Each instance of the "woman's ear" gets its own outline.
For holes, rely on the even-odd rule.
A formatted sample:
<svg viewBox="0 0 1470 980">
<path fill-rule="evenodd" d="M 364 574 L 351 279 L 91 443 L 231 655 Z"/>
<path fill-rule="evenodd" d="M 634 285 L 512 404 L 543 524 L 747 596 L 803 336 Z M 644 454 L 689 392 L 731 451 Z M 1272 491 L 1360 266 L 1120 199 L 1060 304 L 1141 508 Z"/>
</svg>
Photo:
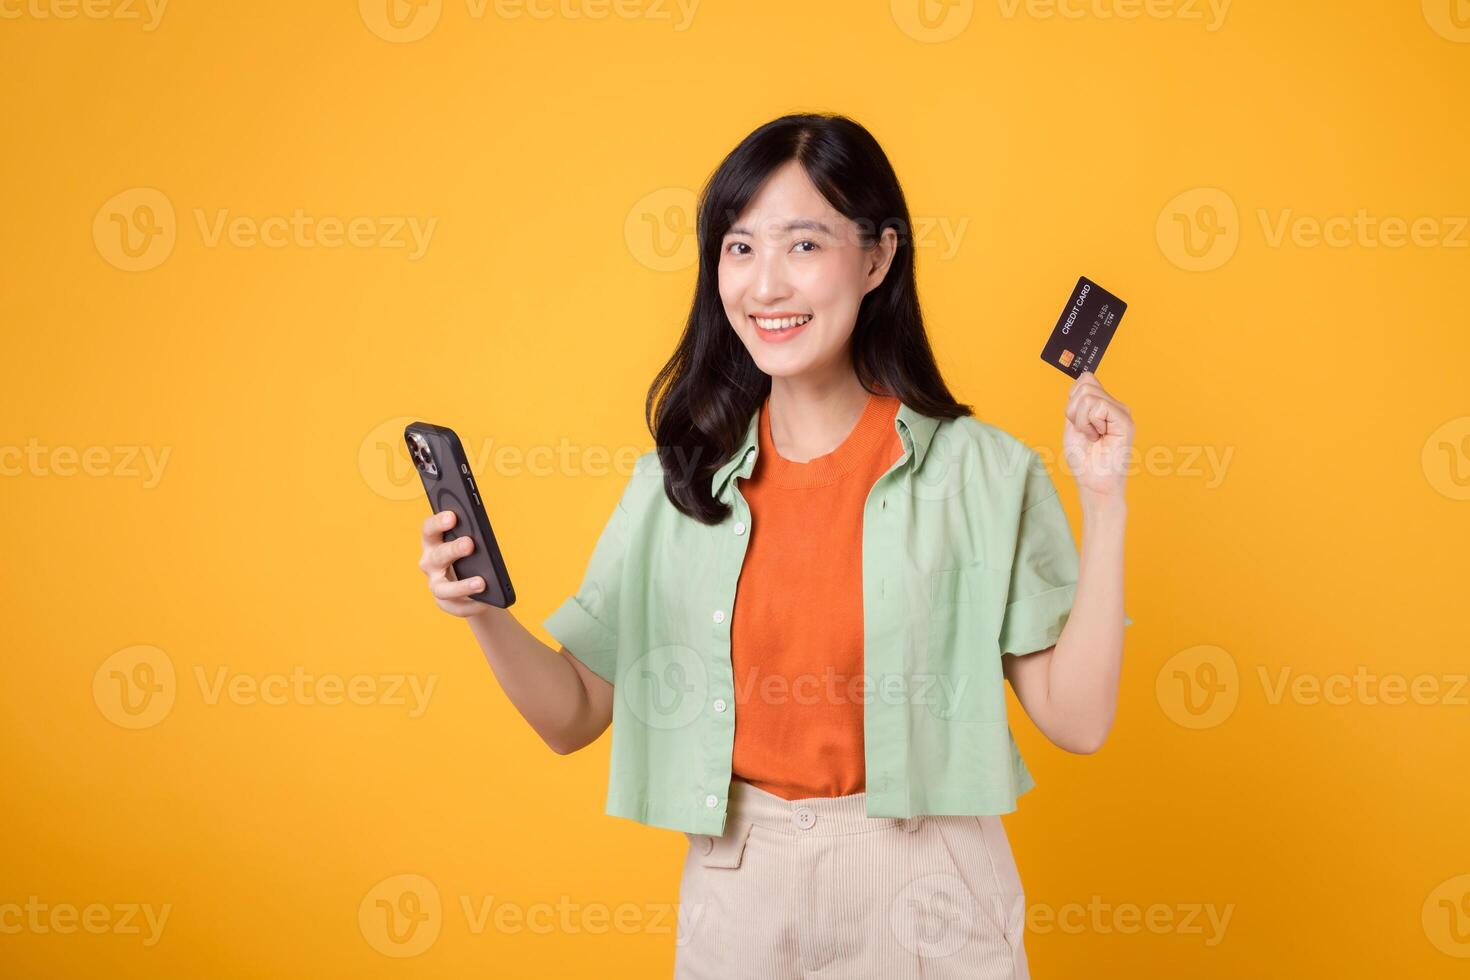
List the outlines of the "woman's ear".
<svg viewBox="0 0 1470 980">
<path fill-rule="evenodd" d="M 867 284 L 864 291 L 865 295 L 883 282 L 897 249 L 897 236 L 892 226 L 884 229 L 873 247 L 867 251 L 866 264 L 866 274 Z"/>
</svg>

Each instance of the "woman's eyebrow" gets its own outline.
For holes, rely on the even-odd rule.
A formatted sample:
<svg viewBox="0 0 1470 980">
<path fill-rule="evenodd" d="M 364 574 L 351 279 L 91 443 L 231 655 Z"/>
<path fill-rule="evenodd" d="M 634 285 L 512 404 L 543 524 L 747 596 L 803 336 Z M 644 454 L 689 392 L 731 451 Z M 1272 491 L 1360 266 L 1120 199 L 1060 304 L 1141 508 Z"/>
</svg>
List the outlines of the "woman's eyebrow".
<svg viewBox="0 0 1470 980">
<path fill-rule="evenodd" d="M 814 219 L 797 219 L 780 226 L 777 230 L 783 232 L 787 232 L 795 230 L 815 230 L 830 236 L 834 234 L 829 227 L 823 223 Z M 744 235 L 749 236 L 753 233 L 742 225 L 731 226 L 727 234 L 735 235 Z"/>
</svg>

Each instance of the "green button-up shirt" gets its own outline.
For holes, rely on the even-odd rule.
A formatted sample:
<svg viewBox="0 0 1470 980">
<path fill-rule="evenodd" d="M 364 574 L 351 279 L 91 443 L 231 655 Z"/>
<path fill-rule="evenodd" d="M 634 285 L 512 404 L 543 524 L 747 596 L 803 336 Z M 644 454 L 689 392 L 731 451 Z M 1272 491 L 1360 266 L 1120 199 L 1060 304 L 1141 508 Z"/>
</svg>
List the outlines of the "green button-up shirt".
<svg viewBox="0 0 1470 980">
<path fill-rule="evenodd" d="M 873 484 L 864 507 L 862 552 L 864 667 L 857 695 L 864 705 L 866 810 L 868 817 L 1005 813 L 1015 809 L 1017 797 L 1035 785 L 1007 724 L 1001 655 L 1037 652 L 1055 644 L 1070 613 L 1080 559 L 1056 488 L 1037 453 L 1007 432 L 971 417 L 940 421 L 901 405 L 895 420 L 904 454 Z M 726 820 L 736 714 L 731 648 L 731 612 L 753 522 L 737 483 L 752 473 L 759 447 L 756 410 L 742 445 L 712 477 L 711 492 L 734 508 L 726 521 L 711 527 L 681 513 L 666 499 L 658 453 L 643 454 L 597 541 L 580 587 L 543 622 L 547 631 L 591 670 L 615 685 L 607 814 L 690 833 L 722 835 Z"/>
</svg>

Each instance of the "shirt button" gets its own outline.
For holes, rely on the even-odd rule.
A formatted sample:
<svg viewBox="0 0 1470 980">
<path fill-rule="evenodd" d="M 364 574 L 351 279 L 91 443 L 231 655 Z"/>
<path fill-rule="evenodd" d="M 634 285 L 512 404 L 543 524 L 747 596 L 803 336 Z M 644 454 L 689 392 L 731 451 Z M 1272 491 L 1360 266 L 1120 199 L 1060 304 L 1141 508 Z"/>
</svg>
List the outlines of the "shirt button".
<svg viewBox="0 0 1470 980">
<path fill-rule="evenodd" d="M 713 621 L 716 623 L 721 623 L 724 621 L 725 615 L 722 610 L 715 610 L 713 614 Z"/>
<path fill-rule="evenodd" d="M 795 809 L 793 813 L 793 821 L 800 829 L 808 829 L 814 825 L 816 817 L 814 811 L 804 806 Z"/>
<path fill-rule="evenodd" d="M 705 803 L 708 808 L 713 808 L 718 806 L 718 799 L 715 795 L 711 794 L 705 798 Z"/>
<path fill-rule="evenodd" d="M 746 529 L 746 526 L 744 522 L 737 521 L 733 528 L 735 534 L 740 535 L 744 533 Z"/>
<path fill-rule="evenodd" d="M 717 712 L 724 712 L 727 708 L 727 702 L 722 698 L 717 698 L 713 703 L 714 710 Z"/>
</svg>

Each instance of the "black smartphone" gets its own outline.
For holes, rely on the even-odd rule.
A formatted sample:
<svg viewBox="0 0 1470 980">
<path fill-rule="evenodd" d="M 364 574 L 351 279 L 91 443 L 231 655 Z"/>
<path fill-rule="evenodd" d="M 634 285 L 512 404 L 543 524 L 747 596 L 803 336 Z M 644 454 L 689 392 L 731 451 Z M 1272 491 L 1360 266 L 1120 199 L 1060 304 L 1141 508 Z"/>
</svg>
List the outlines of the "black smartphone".
<svg viewBox="0 0 1470 980">
<path fill-rule="evenodd" d="M 486 583 L 486 588 L 468 598 L 501 608 L 510 607 L 515 601 L 515 593 L 460 440 L 453 429 L 417 421 L 405 427 L 405 438 L 409 454 L 420 477 L 434 514 L 448 509 L 456 514 L 456 523 L 443 536 L 446 542 L 468 535 L 476 544 L 469 555 L 451 563 L 458 580 L 480 576 Z"/>
</svg>

